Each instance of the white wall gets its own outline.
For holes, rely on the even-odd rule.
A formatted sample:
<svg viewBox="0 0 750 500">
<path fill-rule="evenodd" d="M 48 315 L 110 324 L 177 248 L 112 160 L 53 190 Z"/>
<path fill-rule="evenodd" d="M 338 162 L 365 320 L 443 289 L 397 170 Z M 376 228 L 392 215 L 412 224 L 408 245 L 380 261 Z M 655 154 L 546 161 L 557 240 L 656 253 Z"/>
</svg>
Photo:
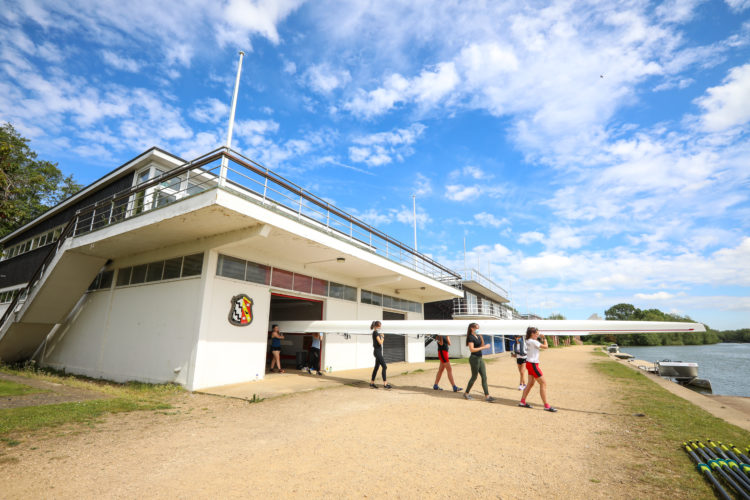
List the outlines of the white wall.
<svg viewBox="0 0 750 500">
<path fill-rule="evenodd" d="M 81 308 L 69 322 L 61 326 L 52 342 L 47 347 L 42 364 L 70 372 L 122 382 L 133 380 L 158 383 L 169 382 L 186 384 L 192 348 L 196 333 L 201 279 L 197 277 L 187 279 L 139 285 L 89 293 Z"/>
<path fill-rule="evenodd" d="M 197 346 L 194 374 L 190 389 L 194 390 L 249 381 L 264 378 L 265 372 L 270 304 L 270 292 L 268 286 L 221 277 L 210 277 L 210 293 L 206 295 L 205 313 L 207 317 L 201 330 Z M 232 297 L 243 293 L 253 300 L 253 321 L 247 326 L 236 326 L 230 323 L 228 317 L 230 310 Z"/>
</svg>

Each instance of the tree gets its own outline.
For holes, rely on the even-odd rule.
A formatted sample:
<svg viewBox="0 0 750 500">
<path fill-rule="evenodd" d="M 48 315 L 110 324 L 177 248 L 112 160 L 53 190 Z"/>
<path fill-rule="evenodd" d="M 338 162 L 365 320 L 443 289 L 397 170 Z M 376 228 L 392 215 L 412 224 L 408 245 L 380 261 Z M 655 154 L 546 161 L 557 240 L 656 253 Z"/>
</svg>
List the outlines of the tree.
<svg viewBox="0 0 750 500">
<path fill-rule="evenodd" d="M 72 176 L 64 176 L 55 163 L 37 159 L 37 154 L 29 148 L 28 141 L 19 134 L 9 122 L 0 127 L 0 237 L 6 235 L 44 212 L 81 189 L 80 185 L 75 182 Z"/>
<path fill-rule="evenodd" d="M 564 320 L 566 319 L 564 315 L 560 313 L 556 313 L 549 315 L 547 319 L 550 320 Z"/>
<path fill-rule="evenodd" d="M 639 316 L 641 312 L 639 309 L 630 304 L 621 303 L 611 307 L 605 311 L 605 320 L 617 320 L 621 321 L 632 320 L 641 320 Z"/>
</svg>

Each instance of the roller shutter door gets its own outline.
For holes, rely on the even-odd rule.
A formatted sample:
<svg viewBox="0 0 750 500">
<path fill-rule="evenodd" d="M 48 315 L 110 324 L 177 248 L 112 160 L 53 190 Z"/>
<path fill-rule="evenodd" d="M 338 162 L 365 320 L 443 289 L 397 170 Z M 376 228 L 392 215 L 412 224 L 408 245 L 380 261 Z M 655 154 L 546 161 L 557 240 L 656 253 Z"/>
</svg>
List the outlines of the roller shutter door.
<svg viewBox="0 0 750 500">
<path fill-rule="evenodd" d="M 406 337 L 401 335 L 393 334 L 384 334 L 383 353 L 384 358 L 387 363 L 401 362 L 405 361 L 405 353 Z"/>
</svg>

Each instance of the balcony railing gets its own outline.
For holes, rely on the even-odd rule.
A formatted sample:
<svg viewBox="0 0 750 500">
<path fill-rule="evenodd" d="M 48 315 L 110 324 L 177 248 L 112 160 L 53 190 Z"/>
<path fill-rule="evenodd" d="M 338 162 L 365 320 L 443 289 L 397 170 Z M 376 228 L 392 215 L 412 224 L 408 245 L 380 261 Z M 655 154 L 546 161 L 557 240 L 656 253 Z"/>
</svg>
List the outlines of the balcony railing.
<svg viewBox="0 0 750 500">
<path fill-rule="evenodd" d="M 496 303 L 485 300 L 480 300 L 476 302 L 471 302 L 461 298 L 453 299 L 453 317 L 468 316 L 482 316 L 490 318 L 505 319 L 514 319 L 512 315 L 512 310 Z"/>
<path fill-rule="evenodd" d="M 344 239 L 357 246 L 414 270 L 422 274 L 445 283 L 453 283 L 461 279 L 461 275 L 369 225 L 250 159 L 228 148 L 220 148 L 192 161 L 78 211 L 75 217 L 73 236 L 79 236 L 127 220 L 139 215 L 180 201 L 210 189 L 221 189 L 232 192 L 258 204 L 331 235 Z"/>
</svg>

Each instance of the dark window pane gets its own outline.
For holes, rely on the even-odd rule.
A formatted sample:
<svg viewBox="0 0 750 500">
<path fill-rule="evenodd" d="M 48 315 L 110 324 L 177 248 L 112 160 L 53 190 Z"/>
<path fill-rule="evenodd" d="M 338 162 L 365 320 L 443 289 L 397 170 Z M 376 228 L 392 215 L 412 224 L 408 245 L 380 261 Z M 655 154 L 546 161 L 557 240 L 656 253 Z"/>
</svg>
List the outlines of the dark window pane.
<svg viewBox="0 0 750 500">
<path fill-rule="evenodd" d="M 272 272 L 272 286 L 288 289 L 292 289 L 293 283 L 293 273 L 285 270 L 274 268 Z"/>
<path fill-rule="evenodd" d="M 372 293 L 371 300 L 372 298 L 372 304 L 378 306 L 382 306 L 383 301 L 382 299 L 382 295 L 378 293 Z"/>
<path fill-rule="evenodd" d="M 244 278 L 248 281 L 268 285 L 270 281 L 271 268 L 263 265 L 251 262 L 247 262 L 246 273 L 246 277 Z"/>
<path fill-rule="evenodd" d="M 134 284 L 143 283 L 145 280 L 146 275 L 147 265 L 143 264 L 145 265 L 134 266 L 132 269 L 131 279 L 130 284 Z"/>
<path fill-rule="evenodd" d="M 190 255 L 184 257 L 182 273 L 182 277 L 201 275 L 202 270 L 203 258 L 203 252 L 198 254 Z"/>
<path fill-rule="evenodd" d="M 89 291 L 92 291 L 97 289 L 98 288 L 98 284 L 100 280 L 100 274 L 98 274 L 91 283 L 88 288 Z"/>
<path fill-rule="evenodd" d="M 312 293 L 318 295 L 326 296 L 328 292 L 328 282 L 324 280 L 316 279 L 318 278 L 313 278 Z"/>
<path fill-rule="evenodd" d="M 160 262 L 149 263 L 146 278 L 146 282 L 161 281 L 162 277 L 164 265 L 164 261 L 158 261 Z"/>
<path fill-rule="evenodd" d="M 353 287 L 345 286 L 344 289 L 344 297 L 343 297 L 345 300 L 354 301 L 356 302 L 357 298 L 357 288 Z"/>
<path fill-rule="evenodd" d="M 383 307 L 392 308 L 393 308 L 393 300 L 395 300 L 391 297 L 386 295 L 383 295 Z"/>
<path fill-rule="evenodd" d="M 241 280 L 245 280 L 245 266 L 246 262 L 244 260 L 222 255 L 219 256 L 217 273 L 221 276 Z"/>
<path fill-rule="evenodd" d="M 312 277 L 295 273 L 294 276 L 293 290 L 306 293 L 310 293 L 312 288 Z"/>
<path fill-rule="evenodd" d="M 329 286 L 329 296 L 333 298 L 343 298 L 344 294 L 344 286 L 330 281 Z"/>
<path fill-rule="evenodd" d="M 100 280 L 98 288 L 101 289 L 107 289 L 111 288 L 113 280 L 114 270 L 106 270 L 101 275 Z"/>
<path fill-rule="evenodd" d="M 130 282 L 130 278 L 132 267 L 128 267 L 124 268 L 118 270 L 118 274 L 116 284 L 116 286 L 127 286 Z"/>
<path fill-rule="evenodd" d="M 369 291 L 365 290 L 361 290 L 361 302 L 363 303 L 370 304 L 371 302 L 371 297 L 372 293 Z"/>
<path fill-rule="evenodd" d="M 165 261 L 164 266 L 163 280 L 172 279 L 179 278 L 181 269 L 182 261 L 182 257 L 170 259 Z"/>
</svg>

